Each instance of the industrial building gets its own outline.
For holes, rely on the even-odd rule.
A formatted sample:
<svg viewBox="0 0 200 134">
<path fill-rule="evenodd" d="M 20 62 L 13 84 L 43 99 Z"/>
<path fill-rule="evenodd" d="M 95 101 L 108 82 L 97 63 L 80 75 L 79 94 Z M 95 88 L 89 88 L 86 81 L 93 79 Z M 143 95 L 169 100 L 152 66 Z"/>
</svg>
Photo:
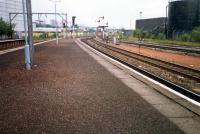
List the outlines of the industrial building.
<svg viewBox="0 0 200 134">
<path fill-rule="evenodd" d="M 159 17 L 161 18 L 156 18 L 144 19 L 136 20 L 136 29 L 140 29 L 144 31 L 154 32 L 152 31 L 164 32 L 165 28 L 166 17 Z"/>
<path fill-rule="evenodd" d="M 191 32 L 194 27 L 200 26 L 200 0 L 172 0 L 169 2 L 168 13 L 168 19 L 167 23 L 168 29 L 167 27 L 169 37 L 172 37 L 177 35 L 180 34 L 187 32 Z"/>
<path fill-rule="evenodd" d="M 0 17 L 3 18 L 4 21 L 10 22 L 10 20 L 9 13 L 18 12 L 16 13 L 21 13 L 23 12 L 22 1 L 23 0 L 0 0 Z M 24 30 L 23 26 L 24 28 L 23 21 L 23 17 L 22 15 L 18 15 L 13 19 L 12 24 L 15 24 L 15 31 L 22 32 Z M 12 18 L 16 15 L 12 14 L 11 17 Z"/>
<path fill-rule="evenodd" d="M 194 28 L 195 27 L 200 26 L 200 0 L 169 0 L 169 2 L 167 6 L 166 4 L 166 9 L 162 9 L 164 10 L 169 9 L 165 12 L 168 14 L 167 19 L 166 17 L 154 18 L 148 19 L 144 19 L 136 20 L 136 29 L 140 29 L 145 31 L 154 32 L 164 32 L 171 38 L 181 34 L 191 32 Z"/>
</svg>

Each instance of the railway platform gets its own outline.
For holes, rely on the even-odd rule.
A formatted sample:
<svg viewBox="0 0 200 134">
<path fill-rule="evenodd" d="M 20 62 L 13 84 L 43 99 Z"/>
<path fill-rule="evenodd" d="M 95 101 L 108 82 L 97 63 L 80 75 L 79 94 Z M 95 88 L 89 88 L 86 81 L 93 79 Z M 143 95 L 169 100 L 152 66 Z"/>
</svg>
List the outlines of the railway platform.
<svg viewBox="0 0 200 134">
<path fill-rule="evenodd" d="M 34 67 L 30 72 L 24 69 L 24 54 L 23 50 L 0 54 L 0 133 L 6 134 L 15 133 L 24 133 L 59 134 L 126 134 L 180 134 L 184 133 L 193 134 L 198 134 L 200 131 L 200 119 L 198 114 L 178 104 L 164 95 L 156 91 L 150 86 L 142 82 L 135 77 L 124 70 L 112 62 L 90 48 L 78 40 L 67 39 L 69 40 L 61 39 L 58 46 L 54 41 L 35 46 Z"/>
</svg>

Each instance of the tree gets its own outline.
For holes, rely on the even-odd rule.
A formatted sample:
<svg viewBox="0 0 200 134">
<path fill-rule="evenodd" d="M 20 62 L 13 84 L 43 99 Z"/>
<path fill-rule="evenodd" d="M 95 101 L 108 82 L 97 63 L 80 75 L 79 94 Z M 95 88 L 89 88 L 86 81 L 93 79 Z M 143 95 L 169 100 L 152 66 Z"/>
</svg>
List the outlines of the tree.
<svg viewBox="0 0 200 134">
<path fill-rule="evenodd" d="M 5 21 L 1 18 L 0 19 L 0 36 L 7 35 L 5 36 L 11 37 L 13 35 L 14 31 L 13 28 L 14 30 L 14 24 L 10 25 L 9 23 Z"/>
</svg>

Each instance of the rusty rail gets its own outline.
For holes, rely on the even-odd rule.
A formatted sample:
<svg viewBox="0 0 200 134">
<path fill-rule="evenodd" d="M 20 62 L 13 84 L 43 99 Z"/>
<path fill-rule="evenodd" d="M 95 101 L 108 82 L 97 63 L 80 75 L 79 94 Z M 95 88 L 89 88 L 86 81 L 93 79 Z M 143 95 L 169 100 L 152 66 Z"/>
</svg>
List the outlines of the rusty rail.
<svg viewBox="0 0 200 134">
<path fill-rule="evenodd" d="M 15 40 L 6 40 L 0 41 L 0 51 L 3 50 L 14 48 L 19 47 L 24 45 L 24 40 L 22 39 L 19 39 Z"/>
</svg>

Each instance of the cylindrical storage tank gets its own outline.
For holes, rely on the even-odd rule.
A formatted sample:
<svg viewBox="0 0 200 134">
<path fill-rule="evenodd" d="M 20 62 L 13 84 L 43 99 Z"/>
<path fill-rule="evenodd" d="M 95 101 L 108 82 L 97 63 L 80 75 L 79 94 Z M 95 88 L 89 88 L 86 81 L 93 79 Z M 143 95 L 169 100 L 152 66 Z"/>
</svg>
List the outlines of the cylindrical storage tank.
<svg viewBox="0 0 200 134">
<path fill-rule="evenodd" d="M 168 35 L 171 37 L 181 34 L 185 32 L 190 32 L 194 27 L 199 26 L 200 26 L 200 17 L 199 19 L 200 13 L 199 9 L 200 5 L 200 0 L 177 0 L 169 2 L 168 20 Z"/>
</svg>

